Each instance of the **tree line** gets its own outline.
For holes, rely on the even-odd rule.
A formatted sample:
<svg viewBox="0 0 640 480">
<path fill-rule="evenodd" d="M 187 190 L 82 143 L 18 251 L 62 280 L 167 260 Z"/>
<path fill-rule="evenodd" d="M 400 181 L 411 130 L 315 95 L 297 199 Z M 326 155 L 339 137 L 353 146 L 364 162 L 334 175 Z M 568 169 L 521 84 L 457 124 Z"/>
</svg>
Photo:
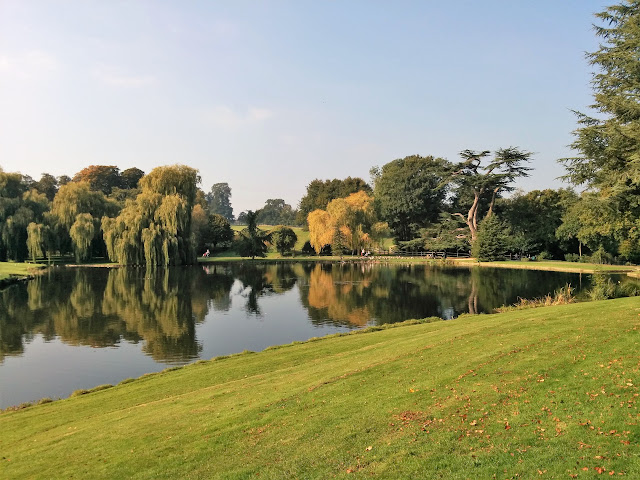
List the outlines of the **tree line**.
<svg viewBox="0 0 640 480">
<path fill-rule="evenodd" d="M 77 262 L 85 262 L 97 257 L 106 257 L 113 261 L 125 264 L 168 265 L 195 263 L 197 251 L 233 239 L 233 231 L 225 218 L 210 211 L 206 196 L 197 186 L 201 179 L 195 169 L 182 165 L 159 167 L 147 174 L 136 168 L 120 171 L 118 167 L 93 165 L 82 170 L 73 177 L 63 176 L 56 178 L 46 173 L 37 181 L 19 173 L 10 173 L 0 170 L 0 260 L 22 261 L 28 258 L 50 257 L 55 254 L 74 255 Z"/>
</svg>

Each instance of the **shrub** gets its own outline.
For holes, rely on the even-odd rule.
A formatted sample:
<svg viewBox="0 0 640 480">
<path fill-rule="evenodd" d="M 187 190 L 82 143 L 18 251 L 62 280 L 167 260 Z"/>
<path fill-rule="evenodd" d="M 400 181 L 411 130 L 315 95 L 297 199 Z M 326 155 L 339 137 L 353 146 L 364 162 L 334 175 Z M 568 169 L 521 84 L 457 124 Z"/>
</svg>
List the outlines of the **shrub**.
<svg viewBox="0 0 640 480">
<path fill-rule="evenodd" d="M 480 225 L 477 237 L 472 247 L 472 255 L 479 261 L 487 261 L 504 260 L 504 253 L 506 249 L 507 241 L 507 229 L 495 214 L 484 219 Z"/>
<path fill-rule="evenodd" d="M 620 295 L 618 284 L 614 283 L 609 275 L 599 274 L 594 274 L 592 277 L 593 284 L 588 293 L 590 300 L 602 300 L 616 298 Z"/>
<path fill-rule="evenodd" d="M 570 284 L 565 284 L 565 286 L 555 291 L 553 295 L 547 295 L 543 297 L 530 300 L 530 299 L 519 298 L 518 302 L 516 304 L 509 306 L 505 306 L 495 309 L 496 312 L 500 313 L 517 310 L 540 307 L 542 306 L 561 305 L 573 303 L 577 300 L 573 294 L 574 290 Z"/>
<path fill-rule="evenodd" d="M 601 245 L 590 257 L 591 263 L 602 264 L 610 264 L 613 259 L 612 255 L 605 251 Z"/>
<path fill-rule="evenodd" d="M 272 233 L 271 237 L 272 243 L 275 247 L 278 252 L 283 256 L 287 253 L 292 251 L 297 241 L 297 236 L 294 231 L 290 228 L 285 226 L 278 226 Z"/>
<path fill-rule="evenodd" d="M 564 255 L 565 261 L 570 262 L 576 262 L 580 261 L 580 257 L 578 254 L 572 253 L 568 253 Z"/>
<path fill-rule="evenodd" d="M 315 251 L 308 240 L 307 240 L 302 248 L 302 252 L 305 254 L 311 255 L 315 255 Z"/>
<path fill-rule="evenodd" d="M 592 276 L 593 285 L 588 293 L 590 300 L 601 300 L 634 296 L 640 296 L 640 284 L 634 282 L 622 283 L 613 281 L 611 276 L 603 274 L 596 274 Z"/>
</svg>

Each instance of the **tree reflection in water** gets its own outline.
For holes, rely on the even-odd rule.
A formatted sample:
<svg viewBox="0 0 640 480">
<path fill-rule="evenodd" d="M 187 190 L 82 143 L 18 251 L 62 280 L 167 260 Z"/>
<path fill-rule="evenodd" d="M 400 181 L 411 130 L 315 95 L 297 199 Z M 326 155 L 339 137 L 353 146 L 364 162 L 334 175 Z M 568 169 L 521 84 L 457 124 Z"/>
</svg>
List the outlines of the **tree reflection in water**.
<svg viewBox="0 0 640 480">
<path fill-rule="evenodd" d="M 262 264 L 243 262 L 237 264 L 161 269 L 152 272 L 139 268 L 92 269 L 52 269 L 30 282 L 0 291 L 0 362 L 8 355 L 19 355 L 36 334 L 47 340 L 58 338 L 66 344 L 113 348 L 123 341 L 137 343 L 144 340 L 143 351 L 159 362 L 185 362 L 198 357 L 203 348 L 196 336 L 196 326 L 206 321 L 211 312 L 229 312 L 233 307 L 232 289 L 237 288 L 244 303 L 241 307 L 250 316 L 264 315 L 260 304 L 263 299 L 285 295 L 297 286 L 298 308 L 292 315 L 307 318 L 315 325 L 329 325 L 353 327 L 435 316 L 450 318 L 466 312 L 474 313 L 489 312 L 495 307 L 516 302 L 518 297 L 533 298 L 550 293 L 567 283 L 578 285 L 577 275 L 513 270 L 438 268 L 415 264 L 382 266 L 369 263 L 349 264 L 294 263 Z"/>
</svg>

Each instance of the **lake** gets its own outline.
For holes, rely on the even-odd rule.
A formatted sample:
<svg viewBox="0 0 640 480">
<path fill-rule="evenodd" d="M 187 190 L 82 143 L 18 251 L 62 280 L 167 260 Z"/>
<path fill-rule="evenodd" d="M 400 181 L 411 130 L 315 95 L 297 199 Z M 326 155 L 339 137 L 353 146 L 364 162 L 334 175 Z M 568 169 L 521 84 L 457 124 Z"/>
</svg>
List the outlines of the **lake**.
<svg viewBox="0 0 640 480">
<path fill-rule="evenodd" d="M 68 397 L 75 389 L 86 389 L 102 384 L 115 384 L 124 379 L 203 359 L 249 350 L 259 351 L 269 346 L 380 324 L 434 316 L 449 320 L 463 313 L 490 312 L 493 308 L 514 303 L 519 298 L 533 298 L 543 296 L 568 283 L 578 289 L 589 286 L 589 275 L 505 269 L 438 267 L 414 264 L 386 266 L 368 263 L 342 264 L 298 263 L 259 264 L 244 263 L 169 268 L 150 273 L 143 268 L 53 268 L 29 282 L 0 290 L 0 408 L 46 397 Z"/>
</svg>

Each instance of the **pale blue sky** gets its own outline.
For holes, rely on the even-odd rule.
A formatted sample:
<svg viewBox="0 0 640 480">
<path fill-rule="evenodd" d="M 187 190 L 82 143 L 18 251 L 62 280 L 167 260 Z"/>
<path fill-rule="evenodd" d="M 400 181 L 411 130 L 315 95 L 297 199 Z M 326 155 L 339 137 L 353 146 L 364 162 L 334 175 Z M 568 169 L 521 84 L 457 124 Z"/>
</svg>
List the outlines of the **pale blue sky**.
<svg viewBox="0 0 640 480">
<path fill-rule="evenodd" d="M 379 1 L 162 1 L 0 0 L 0 166 L 6 171 L 19 171 L 38 179 L 42 172 L 71 175 L 91 164 L 116 165 L 123 170 L 135 166 L 147 172 L 159 165 L 184 163 L 200 170 L 205 192 L 216 182 L 230 183 L 234 213 L 261 207 L 267 198 L 281 198 L 296 207 L 310 180 L 359 176 L 368 181 L 370 168 L 410 154 L 433 155 L 455 160 L 462 149 L 491 149 L 512 146 L 535 152 L 532 175 L 518 184 L 526 190 L 564 185 L 555 178 L 564 173 L 555 159 L 572 154 L 567 147 L 576 124 L 571 109 L 584 110 L 591 102 L 590 71 L 583 54 L 598 47 L 592 29 L 593 15 L 609 3 L 591 0 Z"/>
</svg>

